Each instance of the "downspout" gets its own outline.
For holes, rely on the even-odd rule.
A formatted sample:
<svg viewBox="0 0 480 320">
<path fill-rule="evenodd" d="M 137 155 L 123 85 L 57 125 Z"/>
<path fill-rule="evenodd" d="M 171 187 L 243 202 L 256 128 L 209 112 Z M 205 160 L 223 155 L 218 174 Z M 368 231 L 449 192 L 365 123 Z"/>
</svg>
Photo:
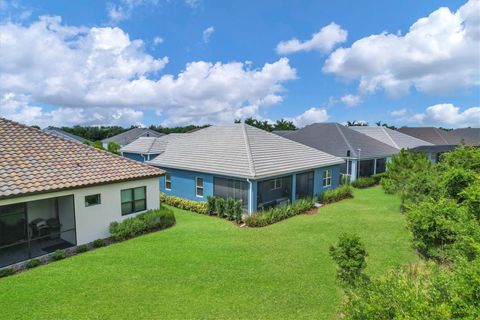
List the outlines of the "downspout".
<svg viewBox="0 0 480 320">
<path fill-rule="evenodd" d="M 253 186 L 251 181 L 248 177 L 247 180 L 248 184 L 249 182 L 249 204 L 248 202 L 249 212 L 250 210 L 249 214 L 250 216 L 253 212 Z"/>
</svg>

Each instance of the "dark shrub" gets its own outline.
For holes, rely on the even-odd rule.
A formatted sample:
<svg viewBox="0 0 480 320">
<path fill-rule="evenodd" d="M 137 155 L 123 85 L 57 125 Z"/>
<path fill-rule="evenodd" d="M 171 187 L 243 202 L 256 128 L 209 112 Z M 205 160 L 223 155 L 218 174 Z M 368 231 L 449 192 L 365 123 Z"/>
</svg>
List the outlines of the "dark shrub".
<svg viewBox="0 0 480 320">
<path fill-rule="evenodd" d="M 274 223 L 306 212 L 314 207 L 314 199 L 301 199 L 290 205 L 280 206 L 263 211 L 258 212 L 249 216 L 245 218 L 245 222 L 247 226 L 252 227 L 261 227 L 269 225 Z"/>
<path fill-rule="evenodd" d="M 352 186 L 356 188 L 367 188 L 375 185 L 375 179 L 371 177 L 361 177 L 356 180 L 352 182 Z"/>
<path fill-rule="evenodd" d="M 65 250 L 59 250 L 61 249 L 57 250 L 50 256 L 52 260 L 56 261 L 60 260 L 65 259 L 67 255 L 66 254 Z"/>
<path fill-rule="evenodd" d="M 215 207 L 216 197 L 212 196 L 208 196 L 207 199 L 207 210 L 209 215 L 213 215 L 215 212 Z"/>
<path fill-rule="evenodd" d="M 169 196 L 163 193 L 160 193 L 160 199 L 161 203 L 164 203 L 171 206 L 184 210 L 195 212 L 202 214 L 209 214 L 208 203 L 204 201 L 195 201 L 189 200 L 182 198 L 173 196 Z"/>
<path fill-rule="evenodd" d="M 234 220 L 234 211 L 235 201 L 234 199 L 229 197 L 230 198 L 227 198 L 225 205 L 225 213 L 227 217 L 228 220 Z"/>
<path fill-rule="evenodd" d="M 234 205 L 234 217 L 235 221 L 239 224 L 241 223 L 242 219 L 243 210 L 241 201 L 237 200 Z"/>
<path fill-rule="evenodd" d="M 87 245 L 80 245 L 75 248 L 75 252 L 78 254 L 86 252 L 90 249 L 89 248 Z"/>
<path fill-rule="evenodd" d="M 384 173 L 379 173 L 371 176 L 374 180 L 376 185 L 380 184 L 382 177 L 386 174 Z"/>
<path fill-rule="evenodd" d="M 368 255 L 363 244 L 361 242 L 359 237 L 354 234 L 343 234 L 339 236 L 338 246 L 330 246 L 330 255 L 337 265 L 337 278 L 346 285 L 350 286 L 360 283 L 358 282 L 366 277 L 362 273 L 366 266 L 366 258 Z"/>
<path fill-rule="evenodd" d="M 0 278 L 9 276 L 14 274 L 15 272 L 13 268 L 3 268 L 5 269 L 0 269 Z"/>
<path fill-rule="evenodd" d="M 33 260 L 29 260 L 25 265 L 26 268 L 29 269 L 34 268 L 40 265 L 41 265 L 41 261 L 38 259 L 31 259 Z"/>
<path fill-rule="evenodd" d="M 318 201 L 324 204 L 326 204 L 340 201 L 340 200 L 348 198 L 353 198 L 353 187 L 347 184 L 345 184 L 335 189 L 325 191 L 318 196 Z"/>
<path fill-rule="evenodd" d="M 215 203 L 215 210 L 218 216 L 220 217 L 224 217 L 225 213 L 225 201 L 223 198 L 217 197 L 216 196 Z"/>
<path fill-rule="evenodd" d="M 135 217 L 126 219 L 119 223 L 117 222 L 111 222 L 109 230 L 112 236 L 116 241 L 120 241 L 141 235 L 151 231 L 163 229 L 173 226 L 175 223 L 175 218 L 172 210 L 166 208 L 162 208 L 158 210 L 150 210 Z"/>
<path fill-rule="evenodd" d="M 93 241 L 92 245 L 94 246 L 92 247 L 98 248 L 106 246 L 106 241 L 103 239 L 96 239 L 98 240 Z"/>
</svg>

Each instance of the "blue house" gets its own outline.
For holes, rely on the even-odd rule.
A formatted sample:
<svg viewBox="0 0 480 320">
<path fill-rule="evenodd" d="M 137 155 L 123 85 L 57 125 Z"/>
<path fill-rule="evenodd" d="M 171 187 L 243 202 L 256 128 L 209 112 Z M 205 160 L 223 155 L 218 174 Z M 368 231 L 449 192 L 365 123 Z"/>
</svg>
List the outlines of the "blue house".
<svg viewBox="0 0 480 320">
<path fill-rule="evenodd" d="M 185 135 L 166 143 L 165 150 L 147 163 L 164 169 L 167 173 L 160 180 L 160 189 L 163 193 L 196 201 L 206 201 L 209 195 L 241 200 L 245 211 L 250 213 L 278 205 L 291 203 L 299 199 L 313 196 L 338 186 L 340 178 L 340 165 L 344 163 L 343 159 L 262 130 L 243 124 L 234 124 L 223 126 L 213 126 Z"/>
<path fill-rule="evenodd" d="M 168 142 L 184 134 L 179 134 L 171 133 L 173 134 L 163 135 L 159 137 L 140 137 L 120 149 L 121 154 L 125 157 L 134 160 L 141 162 L 152 160 L 157 156 L 165 151 Z"/>
</svg>

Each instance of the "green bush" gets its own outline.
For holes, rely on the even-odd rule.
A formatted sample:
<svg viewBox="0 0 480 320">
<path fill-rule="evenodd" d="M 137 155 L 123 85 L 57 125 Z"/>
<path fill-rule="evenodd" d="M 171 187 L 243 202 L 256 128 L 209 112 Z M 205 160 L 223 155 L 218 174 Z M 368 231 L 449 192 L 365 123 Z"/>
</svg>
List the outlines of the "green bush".
<svg viewBox="0 0 480 320">
<path fill-rule="evenodd" d="M 40 265 L 41 265 L 41 261 L 38 259 L 32 259 L 28 261 L 25 265 L 26 268 L 29 269 L 34 268 Z"/>
<path fill-rule="evenodd" d="M 87 245 L 80 245 L 75 248 L 75 252 L 78 254 L 86 252 L 90 249 L 89 248 Z"/>
<path fill-rule="evenodd" d="M 361 242 L 359 237 L 354 234 L 345 234 L 340 235 L 337 246 L 331 246 L 329 250 L 330 251 L 330 255 L 337 265 L 337 277 L 344 285 L 351 286 L 357 285 L 367 277 L 362 273 L 366 267 L 366 258 L 368 255 L 363 244 Z"/>
<path fill-rule="evenodd" d="M 163 193 L 160 193 L 160 200 L 161 202 L 174 207 L 184 210 L 195 212 L 202 214 L 209 214 L 209 210 L 208 203 L 203 201 L 201 202 L 189 200 L 182 198 L 173 196 L 169 196 Z"/>
<path fill-rule="evenodd" d="M 356 188 L 367 188 L 375 185 L 375 179 L 371 177 L 361 177 L 353 181 L 351 185 Z"/>
<path fill-rule="evenodd" d="M 223 198 L 217 197 L 215 199 L 215 210 L 218 216 L 223 218 L 225 214 L 225 201 Z"/>
<path fill-rule="evenodd" d="M 126 219 L 121 222 L 111 222 L 109 230 L 112 236 L 116 241 L 120 241 L 135 237 L 155 230 L 161 230 L 173 226 L 175 223 L 175 218 L 172 210 L 165 208 L 157 210 L 150 210 L 135 217 Z"/>
<path fill-rule="evenodd" d="M 98 248 L 106 246 L 107 243 L 106 242 L 104 239 L 97 239 L 92 242 L 92 244 L 94 248 Z"/>
<path fill-rule="evenodd" d="M 15 272 L 13 268 L 2 268 L 4 269 L 0 269 L 0 278 L 9 276 L 14 274 Z"/>
<path fill-rule="evenodd" d="M 263 227 L 285 219 L 304 213 L 313 208 L 315 203 L 313 199 L 302 199 L 297 201 L 293 204 L 283 206 L 279 206 L 263 211 L 258 212 L 248 216 L 245 220 L 246 225 L 250 227 Z"/>
<path fill-rule="evenodd" d="M 324 204 L 327 204 L 340 201 L 341 200 L 348 198 L 353 198 L 353 187 L 347 184 L 345 184 L 335 189 L 327 190 L 321 193 L 318 197 L 318 201 Z"/>
<path fill-rule="evenodd" d="M 381 173 L 375 174 L 371 176 L 374 180 L 376 185 L 380 184 L 382 178 L 385 174 L 385 172 Z"/>
<path fill-rule="evenodd" d="M 228 220 L 230 221 L 234 220 L 234 211 L 235 201 L 234 199 L 229 197 L 226 201 L 225 204 L 225 213 L 227 217 Z"/>
<path fill-rule="evenodd" d="M 59 250 L 61 249 L 57 250 L 51 255 L 51 259 L 55 261 L 61 260 L 66 258 L 66 251 L 64 250 Z"/>
<path fill-rule="evenodd" d="M 215 212 L 215 205 L 216 197 L 214 196 L 208 196 L 207 199 L 207 211 L 209 215 L 213 215 Z"/>
<path fill-rule="evenodd" d="M 243 210 L 241 201 L 237 200 L 234 205 L 234 217 L 235 221 L 239 224 L 241 223 L 242 219 Z"/>
</svg>

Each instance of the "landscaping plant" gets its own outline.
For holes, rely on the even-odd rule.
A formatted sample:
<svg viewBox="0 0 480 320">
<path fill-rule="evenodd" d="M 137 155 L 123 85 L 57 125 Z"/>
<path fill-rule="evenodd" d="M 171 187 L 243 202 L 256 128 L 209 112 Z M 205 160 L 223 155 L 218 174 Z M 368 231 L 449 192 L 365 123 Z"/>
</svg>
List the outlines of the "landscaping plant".
<svg viewBox="0 0 480 320">
<path fill-rule="evenodd" d="M 26 268 L 29 269 L 34 268 L 40 265 L 41 265 L 41 261 L 38 259 L 32 259 L 28 261 L 25 265 Z"/>
<path fill-rule="evenodd" d="M 242 221 L 242 217 L 243 211 L 242 204 L 240 200 L 236 200 L 234 204 L 234 218 L 236 222 L 236 223 L 240 224 Z"/>
<path fill-rule="evenodd" d="M 365 188 L 373 186 L 376 184 L 375 179 L 372 177 L 360 177 L 351 183 L 352 186 L 356 188 Z"/>
<path fill-rule="evenodd" d="M 0 269 L 0 278 L 9 276 L 14 274 L 15 272 L 13 268 L 2 268 L 4 269 Z"/>
<path fill-rule="evenodd" d="M 207 197 L 207 211 L 209 215 L 213 215 L 215 213 L 215 209 L 216 197 L 211 195 Z"/>
<path fill-rule="evenodd" d="M 223 198 L 217 197 L 216 196 L 215 203 L 215 210 L 217 214 L 217 216 L 223 218 L 225 214 L 225 201 Z"/>
<path fill-rule="evenodd" d="M 51 255 L 51 259 L 55 261 L 61 260 L 66 258 L 66 252 L 67 251 L 58 249 Z"/>
<path fill-rule="evenodd" d="M 235 201 L 233 198 L 229 197 L 228 197 L 225 203 L 225 213 L 227 217 L 227 219 L 231 221 L 234 220 L 234 211 Z"/>
<path fill-rule="evenodd" d="M 368 255 L 363 244 L 357 235 L 344 233 L 345 234 L 340 235 L 337 246 L 331 246 L 329 250 L 330 251 L 330 255 L 337 265 L 337 279 L 347 286 L 354 286 L 359 284 L 367 278 L 363 272 L 366 267 L 366 258 Z"/>
<path fill-rule="evenodd" d="M 163 193 L 160 193 L 160 202 L 177 208 L 202 214 L 209 214 L 210 210 L 207 202 L 201 201 L 202 202 L 189 200 L 182 198 L 173 196 L 169 196 Z"/>
<path fill-rule="evenodd" d="M 313 208 L 315 203 L 313 199 L 301 199 L 292 204 L 283 206 L 279 206 L 263 211 L 257 212 L 253 214 L 248 216 L 245 220 L 245 224 L 250 227 L 263 227 L 280 221 L 306 212 Z"/>
<path fill-rule="evenodd" d="M 78 254 L 83 253 L 89 250 L 88 246 L 86 245 L 80 245 L 75 248 L 75 252 Z"/>
<path fill-rule="evenodd" d="M 345 184 L 335 189 L 327 190 L 321 193 L 318 197 L 318 201 L 324 204 L 327 204 L 337 202 L 341 200 L 349 198 L 353 198 L 353 189 L 351 185 Z"/>
<path fill-rule="evenodd" d="M 93 241 L 92 244 L 94 248 L 99 248 L 103 247 L 107 245 L 106 241 L 103 239 L 97 239 Z"/>
</svg>

